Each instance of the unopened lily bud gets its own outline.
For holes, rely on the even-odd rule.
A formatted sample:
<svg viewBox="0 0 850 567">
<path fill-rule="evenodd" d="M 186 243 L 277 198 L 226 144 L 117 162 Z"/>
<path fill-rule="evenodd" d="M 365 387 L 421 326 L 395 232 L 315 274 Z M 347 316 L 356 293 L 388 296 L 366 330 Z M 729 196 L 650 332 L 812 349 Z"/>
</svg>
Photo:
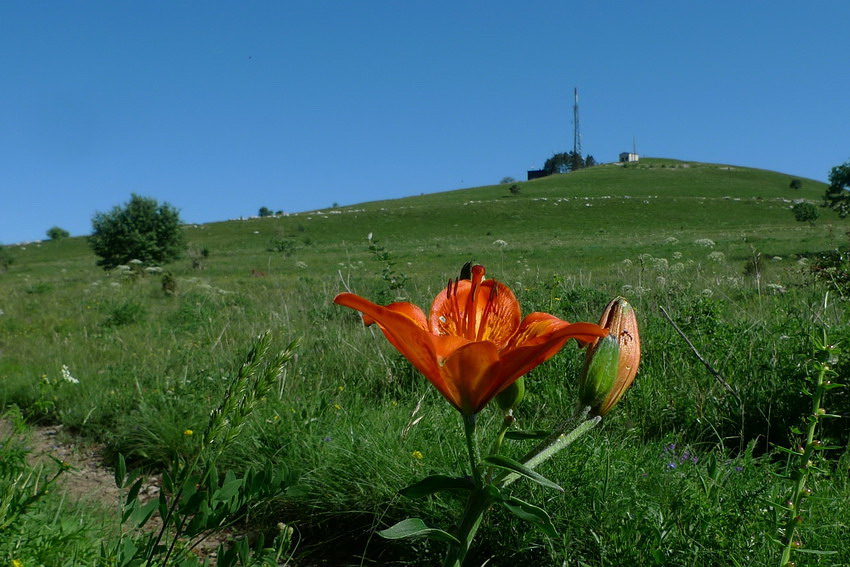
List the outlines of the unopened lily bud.
<svg viewBox="0 0 850 567">
<path fill-rule="evenodd" d="M 615 406 L 633 381 L 639 366 L 640 354 L 640 344 L 636 316 L 630 304 L 621 296 L 611 301 L 604 310 L 599 324 L 610 332 L 608 336 L 597 340 L 588 347 L 579 385 L 579 400 L 582 407 L 591 407 L 591 415 L 605 416 Z"/>
<path fill-rule="evenodd" d="M 524 377 L 520 377 L 508 387 L 496 396 L 496 402 L 505 414 L 508 415 L 519 405 L 524 397 L 525 391 L 525 382 Z"/>
</svg>

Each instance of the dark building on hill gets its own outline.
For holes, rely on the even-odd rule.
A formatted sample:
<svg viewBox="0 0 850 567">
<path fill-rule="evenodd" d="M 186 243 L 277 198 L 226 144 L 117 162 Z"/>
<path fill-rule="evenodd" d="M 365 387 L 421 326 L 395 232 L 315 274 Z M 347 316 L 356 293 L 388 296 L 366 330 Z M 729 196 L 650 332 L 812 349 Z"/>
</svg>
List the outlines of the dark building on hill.
<svg viewBox="0 0 850 567">
<path fill-rule="evenodd" d="M 527 180 L 531 180 L 540 178 L 544 177 L 548 175 L 548 171 L 540 169 L 542 170 L 527 170 Z"/>
</svg>

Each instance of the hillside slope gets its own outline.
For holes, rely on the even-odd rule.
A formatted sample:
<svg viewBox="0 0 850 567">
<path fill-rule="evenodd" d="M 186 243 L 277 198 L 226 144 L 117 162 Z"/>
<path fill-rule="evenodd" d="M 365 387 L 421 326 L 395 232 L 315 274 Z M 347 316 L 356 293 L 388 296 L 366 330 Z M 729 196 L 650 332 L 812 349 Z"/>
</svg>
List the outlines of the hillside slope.
<svg viewBox="0 0 850 567">
<path fill-rule="evenodd" d="M 409 271 L 440 269 L 448 256 L 452 265 L 460 258 L 501 264 L 542 260 L 549 267 L 566 270 L 602 268 L 615 261 L 678 241 L 688 245 L 699 239 L 710 239 L 732 256 L 746 257 L 754 247 L 772 257 L 819 250 L 831 245 L 823 229 L 797 223 L 789 210 L 794 200 L 804 199 L 819 203 L 826 185 L 807 179 L 800 190 L 789 189 L 790 175 L 750 168 L 664 159 L 646 159 L 630 166 L 610 164 L 518 184 L 519 194 L 512 194 L 506 185 L 485 186 L 295 214 L 285 217 L 219 222 L 185 228 L 192 248 L 209 250 L 208 275 L 244 274 L 252 269 L 283 275 L 295 275 L 309 267 L 312 276 L 333 276 L 339 267 L 371 260 L 366 239 L 369 234 Z M 43 274 L 72 266 L 96 273 L 95 260 L 82 237 L 14 249 L 17 273 L 34 271 Z M 827 211 L 819 225 L 845 224 Z M 283 241 L 291 241 L 289 256 L 275 251 Z M 171 269 L 193 273 L 183 260 Z"/>
</svg>

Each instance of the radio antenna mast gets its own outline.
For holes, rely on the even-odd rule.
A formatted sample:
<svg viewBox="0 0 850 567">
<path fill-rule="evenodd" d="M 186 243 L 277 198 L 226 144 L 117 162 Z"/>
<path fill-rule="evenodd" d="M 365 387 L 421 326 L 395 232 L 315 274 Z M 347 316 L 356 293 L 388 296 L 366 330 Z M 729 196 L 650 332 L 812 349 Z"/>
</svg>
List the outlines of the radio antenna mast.
<svg viewBox="0 0 850 567">
<path fill-rule="evenodd" d="M 574 134 L 573 153 L 580 156 L 582 152 L 581 145 L 581 139 L 579 117 L 579 109 L 577 88 L 574 88 Z"/>
</svg>

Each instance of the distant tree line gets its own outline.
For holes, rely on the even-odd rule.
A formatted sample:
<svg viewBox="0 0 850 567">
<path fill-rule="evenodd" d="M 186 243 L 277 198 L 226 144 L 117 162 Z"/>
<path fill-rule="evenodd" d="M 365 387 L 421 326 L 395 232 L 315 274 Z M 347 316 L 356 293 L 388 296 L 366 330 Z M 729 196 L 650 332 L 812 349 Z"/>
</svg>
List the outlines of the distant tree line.
<svg viewBox="0 0 850 567">
<path fill-rule="evenodd" d="M 585 158 L 579 152 L 572 151 L 568 152 L 557 153 L 545 161 L 543 169 L 548 175 L 556 173 L 565 173 L 589 167 L 596 165 L 596 162 L 592 155 L 588 154 Z"/>
</svg>

